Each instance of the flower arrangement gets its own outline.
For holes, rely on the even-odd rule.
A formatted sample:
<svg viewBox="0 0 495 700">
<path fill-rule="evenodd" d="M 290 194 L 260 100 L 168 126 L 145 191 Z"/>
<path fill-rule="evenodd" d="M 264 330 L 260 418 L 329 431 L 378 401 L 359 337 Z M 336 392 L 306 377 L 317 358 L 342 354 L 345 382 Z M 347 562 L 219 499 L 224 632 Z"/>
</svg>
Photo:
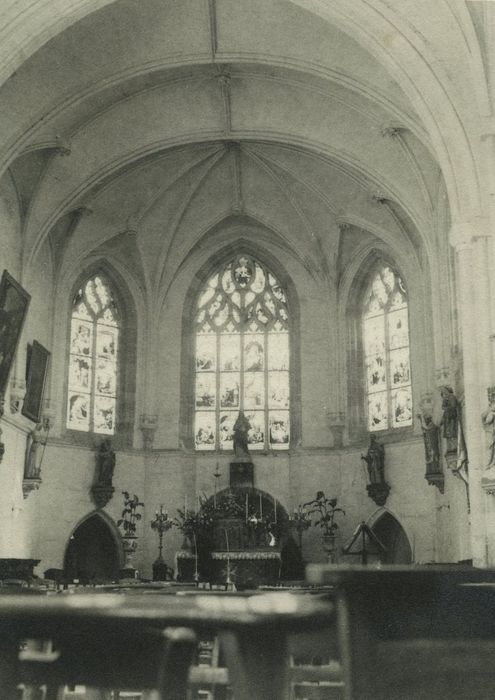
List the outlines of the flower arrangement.
<svg viewBox="0 0 495 700">
<path fill-rule="evenodd" d="M 215 515 L 217 519 L 234 518 L 243 518 L 245 515 L 245 507 L 241 496 L 231 491 L 229 491 L 219 498 L 214 506 Z"/>
<path fill-rule="evenodd" d="M 198 510 L 195 512 L 189 509 L 177 509 L 177 517 L 173 519 L 173 524 L 187 537 L 192 541 L 194 537 L 198 538 L 203 535 L 207 535 L 212 533 L 216 519 L 216 510 L 214 506 L 205 495 L 199 497 L 198 502 Z"/>
<path fill-rule="evenodd" d="M 130 496 L 129 492 L 123 490 L 122 494 L 124 497 L 124 507 L 122 511 L 122 517 L 117 522 L 117 526 L 122 528 L 124 537 L 131 538 L 136 537 L 136 527 L 137 521 L 141 520 L 142 515 L 136 510 L 141 507 L 144 507 L 144 503 L 140 502 L 137 495 Z"/>
<path fill-rule="evenodd" d="M 338 498 L 327 498 L 323 491 L 318 491 L 315 498 L 303 504 L 303 508 L 309 517 L 315 514 L 318 516 L 312 524 L 320 527 L 324 530 L 323 535 L 333 535 L 338 528 L 338 525 L 335 521 L 336 514 L 341 513 L 345 516 L 345 511 L 341 508 L 337 506 Z"/>
</svg>

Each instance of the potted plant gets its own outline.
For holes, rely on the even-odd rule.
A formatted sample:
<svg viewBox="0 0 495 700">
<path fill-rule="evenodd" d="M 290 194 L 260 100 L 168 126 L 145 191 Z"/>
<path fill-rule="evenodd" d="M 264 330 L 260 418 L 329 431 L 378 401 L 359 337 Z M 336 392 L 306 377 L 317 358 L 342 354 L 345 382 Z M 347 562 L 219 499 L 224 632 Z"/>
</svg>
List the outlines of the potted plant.
<svg viewBox="0 0 495 700">
<path fill-rule="evenodd" d="M 337 506 L 338 498 L 327 498 L 323 491 L 318 491 L 315 498 L 303 505 L 308 516 L 316 515 L 317 516 L 313 523 L 314 526 L 318 526 L 323 529 L 323 547 L 328 557 L 328 562 L 333 562 L 335 557 L 335 551 L 336 531 L 339 527 L 335 519 L 337 513 L 341 513 L 345 516 L 345 511 L 341 508 Z"/>
<path fill-rule="evenodd" d="M 131 497 L 128 491 L 123 491 L 124 501 L 124 506 L 121 517 L 117 522 L 117 526 L 123 530 L 123 543 L 126 560 L 124 565 L 124 569 L 132 569 L 131 557 L 137 548 L 137 541 L 136 529 L 137 523 L 143 516 L 136 510 L 141 507 L 144 507 L 144 503 L 140 502 L 138 496 L 135 494 Z"/>
</svg>

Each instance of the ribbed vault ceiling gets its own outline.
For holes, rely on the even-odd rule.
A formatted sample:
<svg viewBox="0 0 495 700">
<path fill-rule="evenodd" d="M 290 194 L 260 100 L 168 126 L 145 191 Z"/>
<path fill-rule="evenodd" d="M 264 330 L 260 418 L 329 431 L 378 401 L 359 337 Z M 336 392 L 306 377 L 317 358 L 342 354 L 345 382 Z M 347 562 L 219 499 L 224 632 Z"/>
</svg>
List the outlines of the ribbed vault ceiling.
<svg viewBox="0 0 495 700">
<path fill-rule="evenodd" d="M 257 0 L 120 0 L 70 26 L 33 55 L 1 89 L 3 149 L 0 155 L 9 162 L 8 175 L 17 188 L 26 267 L 33 264 L 42 248 L 49 244 L 56 274 L 78 268 L 89 254 L 127 250 L 126 261 L 150 289 L 164 290 L 197 244 L 232 219 L 255 223 L 276 246 L 286 249 L 315 276 L 336 277 L 346 237 L 356 245 L 370 234 L 411 253 L 435 242 L 438 201 L 443 192 L 441 176 L 425 131 L 406 96 L 381 65 L 347 35 L 290 2 Z"/>
</svg>

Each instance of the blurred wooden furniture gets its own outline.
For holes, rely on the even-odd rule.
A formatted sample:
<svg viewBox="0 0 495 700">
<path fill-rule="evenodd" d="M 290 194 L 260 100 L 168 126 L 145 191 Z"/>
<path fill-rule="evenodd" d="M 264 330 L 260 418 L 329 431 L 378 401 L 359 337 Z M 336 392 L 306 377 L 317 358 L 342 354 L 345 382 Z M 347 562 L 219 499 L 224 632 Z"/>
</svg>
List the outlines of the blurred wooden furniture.
<svg viewBox="0 0 495 700">
<path fill-rule="evenodd" d="M 59 687 L 78 684 L 100 687 L 136 690 L 156 688 L 163 700 L 185 700 L 190 673 L 194 682 L 207 680 L 208 673 L 213 683 L 225 676 L 225 669 L 189 669 L 196 650 L 196 634 L 218 634 L 226 657 L 228 675 L 236 700 L 286 700 L 289 695 L 289 675 L 287 639 L 291 632 L 329 628 L 334 622 L 333 603 L 315 597 L 276 593 L 248 596 L 169 596 L 110 593 L 37 596 L 12 595 L 0 596 L 0 697 L 4 700 L 17 698 L 17 686 L 20 682 L 30 685 L 48 684 L 50 700 L 57 697 Z M 20 645 L 26 639 L 51 640 L 53 650 L 49 653 L 26 650 L 19 652 Z"/>
<path fill-rule="evenodd" d="M 452 700 L 486 700 L 495 697 L 495 584 L 495 571 L 450 567 L 385 567 L 381 569 L 312 565 L 306 570 L 309 582 L 315 584 L 333 584 L 336 588 L 335 599 L 346 700 L 427 700 L 448 698 Z"/>
</svg>

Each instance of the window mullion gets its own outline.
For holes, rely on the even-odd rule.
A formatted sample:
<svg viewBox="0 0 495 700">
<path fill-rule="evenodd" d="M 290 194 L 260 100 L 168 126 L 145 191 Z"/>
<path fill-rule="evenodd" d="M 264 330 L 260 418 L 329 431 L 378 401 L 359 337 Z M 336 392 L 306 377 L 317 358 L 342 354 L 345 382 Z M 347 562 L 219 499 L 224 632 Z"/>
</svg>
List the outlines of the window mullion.
<svg viewBox="0 0 495 700">
<path fill-rule="evenodd" d="M 386 380 L 387 402 L 387 426 L 389 429 L 393 427 L 392 414 L 392 385 L 390 373 L 391 362 L 390 355 L 389 328 L 389 322 L 388 309 L 384 309 L 385 346 L 386 362 Z"/>
<path fill-rule="evenodd" d="M 96 395 L 96 371 L 97 359 L 96 355 L 97 341 L 97 317 L 94 315 L 93 322 L 93 332 L 92 355 L 92 369 L 91 376 L 90 399 L 89 403 L 90 405 L 90 431 L 95 433 L 95 424 L 94 420 Z"/>
<path fill-rule="evenodd" d="M 268 407 L 268 331 L 265 326 L 264 333 L 264 412 L 265 434 L 265 449 L 268 450 L 270 445 L 269 440 L 269 421 L 268 414 L 269 416 Z"/>
<path fill-rule="evenodd" d="M 220 451 L 220 402 L 221 398 L 220 393 L 221 382 L 220 345 L 221 345 L 220 338 L 221 334 L 219 330 L 216 335 L 216 394 L 215 415 L 216 435 L 215 442 L 217 451 Z"/>
<path fill-rule="evenodd" d="M 239 393 L 240 391 L 239 400 L 239 409 L 244 411 L 244 368 L 245 364 L 244 359 L 244 337 L 246 320 L 244 316 L 245 310 L 245 295 L 242 290 L 240 293 L 240 322 L 239 326 L 240 342 L 240 372 Z"/>
</svg>

